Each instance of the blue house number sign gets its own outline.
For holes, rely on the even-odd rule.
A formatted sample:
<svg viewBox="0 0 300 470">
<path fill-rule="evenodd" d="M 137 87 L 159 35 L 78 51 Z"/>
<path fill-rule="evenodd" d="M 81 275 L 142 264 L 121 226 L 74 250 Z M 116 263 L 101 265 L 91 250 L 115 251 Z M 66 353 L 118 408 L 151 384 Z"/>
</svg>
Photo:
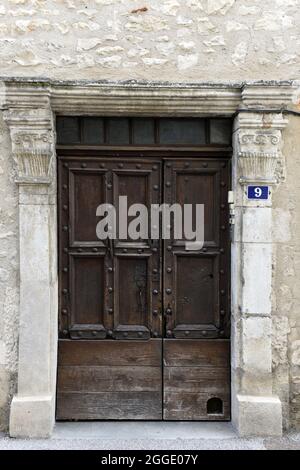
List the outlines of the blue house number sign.
<svg viewBox="0 0 300 470">
<path fill-rule="evenodd" d="M 247 195 L 248 195 L 248 199 L 254 199 L 267 200 L 269 197 L 269 186 L 248 186 Z"/>
</svg>

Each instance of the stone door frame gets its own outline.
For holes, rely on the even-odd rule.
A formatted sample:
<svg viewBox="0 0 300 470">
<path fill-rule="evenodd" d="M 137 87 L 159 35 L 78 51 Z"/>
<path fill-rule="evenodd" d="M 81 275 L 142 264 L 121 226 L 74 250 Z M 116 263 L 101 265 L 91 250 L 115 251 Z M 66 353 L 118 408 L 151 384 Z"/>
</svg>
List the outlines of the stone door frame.
<svg viewBox="0 0 300 470">
<path fill-rule="evenodd" d="M 231 207 L 234 223 L 232 233 L 231 259 L 232 319 L 231 347 L 232 395 L 232 421 L 240 436 L 282 435 L 282 409 L 280 399 L 272 393 L 272 347 L 271 340 L 272 318 L 271 304 L 272 282 L 272 192 L 284 178 L 284 158 L 282 154 L 282 132 L 288 123 L 282 112 L 291 101 L 294 90 L 292 82 L 258 82 L 234 84 L 209 83 L 181 84 L 127 81 L 123 82 L 51 82 L 44 80 L 2 80 L 1 101 L 11 138 L 11 151 L 15 166 L 15 181 L 19 189 L 20 319 L 19 326 L 19 354 L 17 394 L 12 398 L 9 431 L 12 437 L 50 437 L 55 423 L 55 400 L 56 390 L 58 298 L 57 283 L 57 260 L 55 118 L 56 114 L 73 115 L 176 116 L 235 117 L 233 133 L 232 186 L 234 201 Z M 245 193 L 246 184 L 267 184 L 272 188 L 269 201 L 249 201 Z"/>
</svg>

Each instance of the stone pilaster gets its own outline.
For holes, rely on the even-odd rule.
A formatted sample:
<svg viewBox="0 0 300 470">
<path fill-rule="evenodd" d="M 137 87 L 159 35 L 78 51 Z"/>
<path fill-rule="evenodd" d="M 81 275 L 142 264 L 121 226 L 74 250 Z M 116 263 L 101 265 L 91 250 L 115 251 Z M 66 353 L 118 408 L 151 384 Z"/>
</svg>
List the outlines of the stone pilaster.
<svg viewBox="0 0 300 470">
<path fill-rule="evenodd" d="M 272 191 L 284 178 L 284 158 L 281 151 L 282 145 L 282 131 L 287 123 L 281 113 L 241 112 L 236 117 L 234 131 L 234 156 L 233 160 L 234 172 L 236 224 L 234 230 L 232 285 L 234 327 L 232 336 L 234 356 L 233 365 L 233 420 L 241 436 L 257 435 L 282 435 L 282 417 L 281 402 L 272 392 L 272 327 L 271 306 L 272 284 Z M 247 193 L 247 185 L 268 185 L 270 197 L 266 200 L 248 200 Z"/>
<path fill-rule="evenodd" d="M 18 92 L 7 89 L 5 118 L 10 130 L 12 150 L 12 157 L 15 163 L 15 180 L 19 187 L 19 238 L 20 260 L 20 315 L 18 381 L 17 394 L 13 397 L 10 416 L 10 435 L 14 437 L 46 437 L 50 435 L 54 424 L 56 348 L 56 337 L 52 334 L 56 329 L 57 321 L 56 262 L 54 258 L 56 238 L 56 212 L 55 199 L 52 194 L 51 181 L 53 177 L 55 148 L 52 113 L 46 90 L 39 90 L 38 98 L 21 88 Z M 15 100 L 9 100 L 12 93 Z"/>
</svg>

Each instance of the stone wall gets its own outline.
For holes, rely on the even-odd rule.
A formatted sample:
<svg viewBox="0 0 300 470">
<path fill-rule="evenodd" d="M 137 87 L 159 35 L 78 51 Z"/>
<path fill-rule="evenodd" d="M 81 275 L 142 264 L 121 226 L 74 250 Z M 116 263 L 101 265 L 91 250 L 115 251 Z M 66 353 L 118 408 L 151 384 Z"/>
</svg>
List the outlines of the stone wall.
<svg viewBox="0 0 300 470">
<path fill-rule="evenodd" d="M 19 300 L 18 293 L 18 286 L 19 282 L 18 275 L 19 268 L 18 263 L 18 248 L 17 233 L 18 229 L 17 224 L 18 217 L 17 212 L 18 208 L 17 187 L 14 182 L 13 163 L 10 157 L 10 145 L 8 129 L 3 120 L 2 114 L 0 111 L 0 430 L 6 428 L 8 423 L 9 403 L 16 387 L 17 355 L 17 345 L 18 323 L 19 314 L 18 309 Z"/>
<path fill-rule="evenodd" d="M 103 79 L 138 78 L 147 80 L 160 78 L 166 80 L 176 76 L 177 80 L 280 79 L 300 77 L 300 39 L 299 35 L 300 13 L 300 0 L 201 0 L 6 0 L 2 0 L 0 6 L 0 74 L 7 76 L 45 76 L 60 79 Z"/>
<path fill-rule="evenodd" d="M 283 150 L 286 162 L 286 179 L 274 193 L 274 228 L 273 239 L 275 243 L 273 298 L 273 329 L 274 333 L 273 344 L 274 389 L 283 402 L 284 408 L 284 417 L 285 425 L 293 427 L 300 425 L 300 212 L 299 208 L 300 200 L 300 117 L 290 117 L 288 126 L 284 132 L 285 145 Z"/>
</svg>

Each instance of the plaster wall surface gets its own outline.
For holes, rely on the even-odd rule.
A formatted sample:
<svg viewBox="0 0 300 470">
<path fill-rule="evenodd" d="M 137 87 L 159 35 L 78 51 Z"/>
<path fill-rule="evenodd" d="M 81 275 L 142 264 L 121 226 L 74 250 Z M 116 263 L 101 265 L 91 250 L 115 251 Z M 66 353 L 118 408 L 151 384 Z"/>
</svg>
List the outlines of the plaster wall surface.
<svg viewBox="0 0 300 470">
<path fill-rule="evenodd" d="M 294 0 L 183 0 L 2 0 L 0 6 L 0 74 L 6 76 L 44 76 L 59 79 L 123 79 L 134 78 L 150 80 L 156 79 L 167 80 L 175 76 L 178 81 L 192 80 L 282 79 L 300 77 L 300 37 L 299 33 L 300 15 L 300 0 Z"/>
</svg>

